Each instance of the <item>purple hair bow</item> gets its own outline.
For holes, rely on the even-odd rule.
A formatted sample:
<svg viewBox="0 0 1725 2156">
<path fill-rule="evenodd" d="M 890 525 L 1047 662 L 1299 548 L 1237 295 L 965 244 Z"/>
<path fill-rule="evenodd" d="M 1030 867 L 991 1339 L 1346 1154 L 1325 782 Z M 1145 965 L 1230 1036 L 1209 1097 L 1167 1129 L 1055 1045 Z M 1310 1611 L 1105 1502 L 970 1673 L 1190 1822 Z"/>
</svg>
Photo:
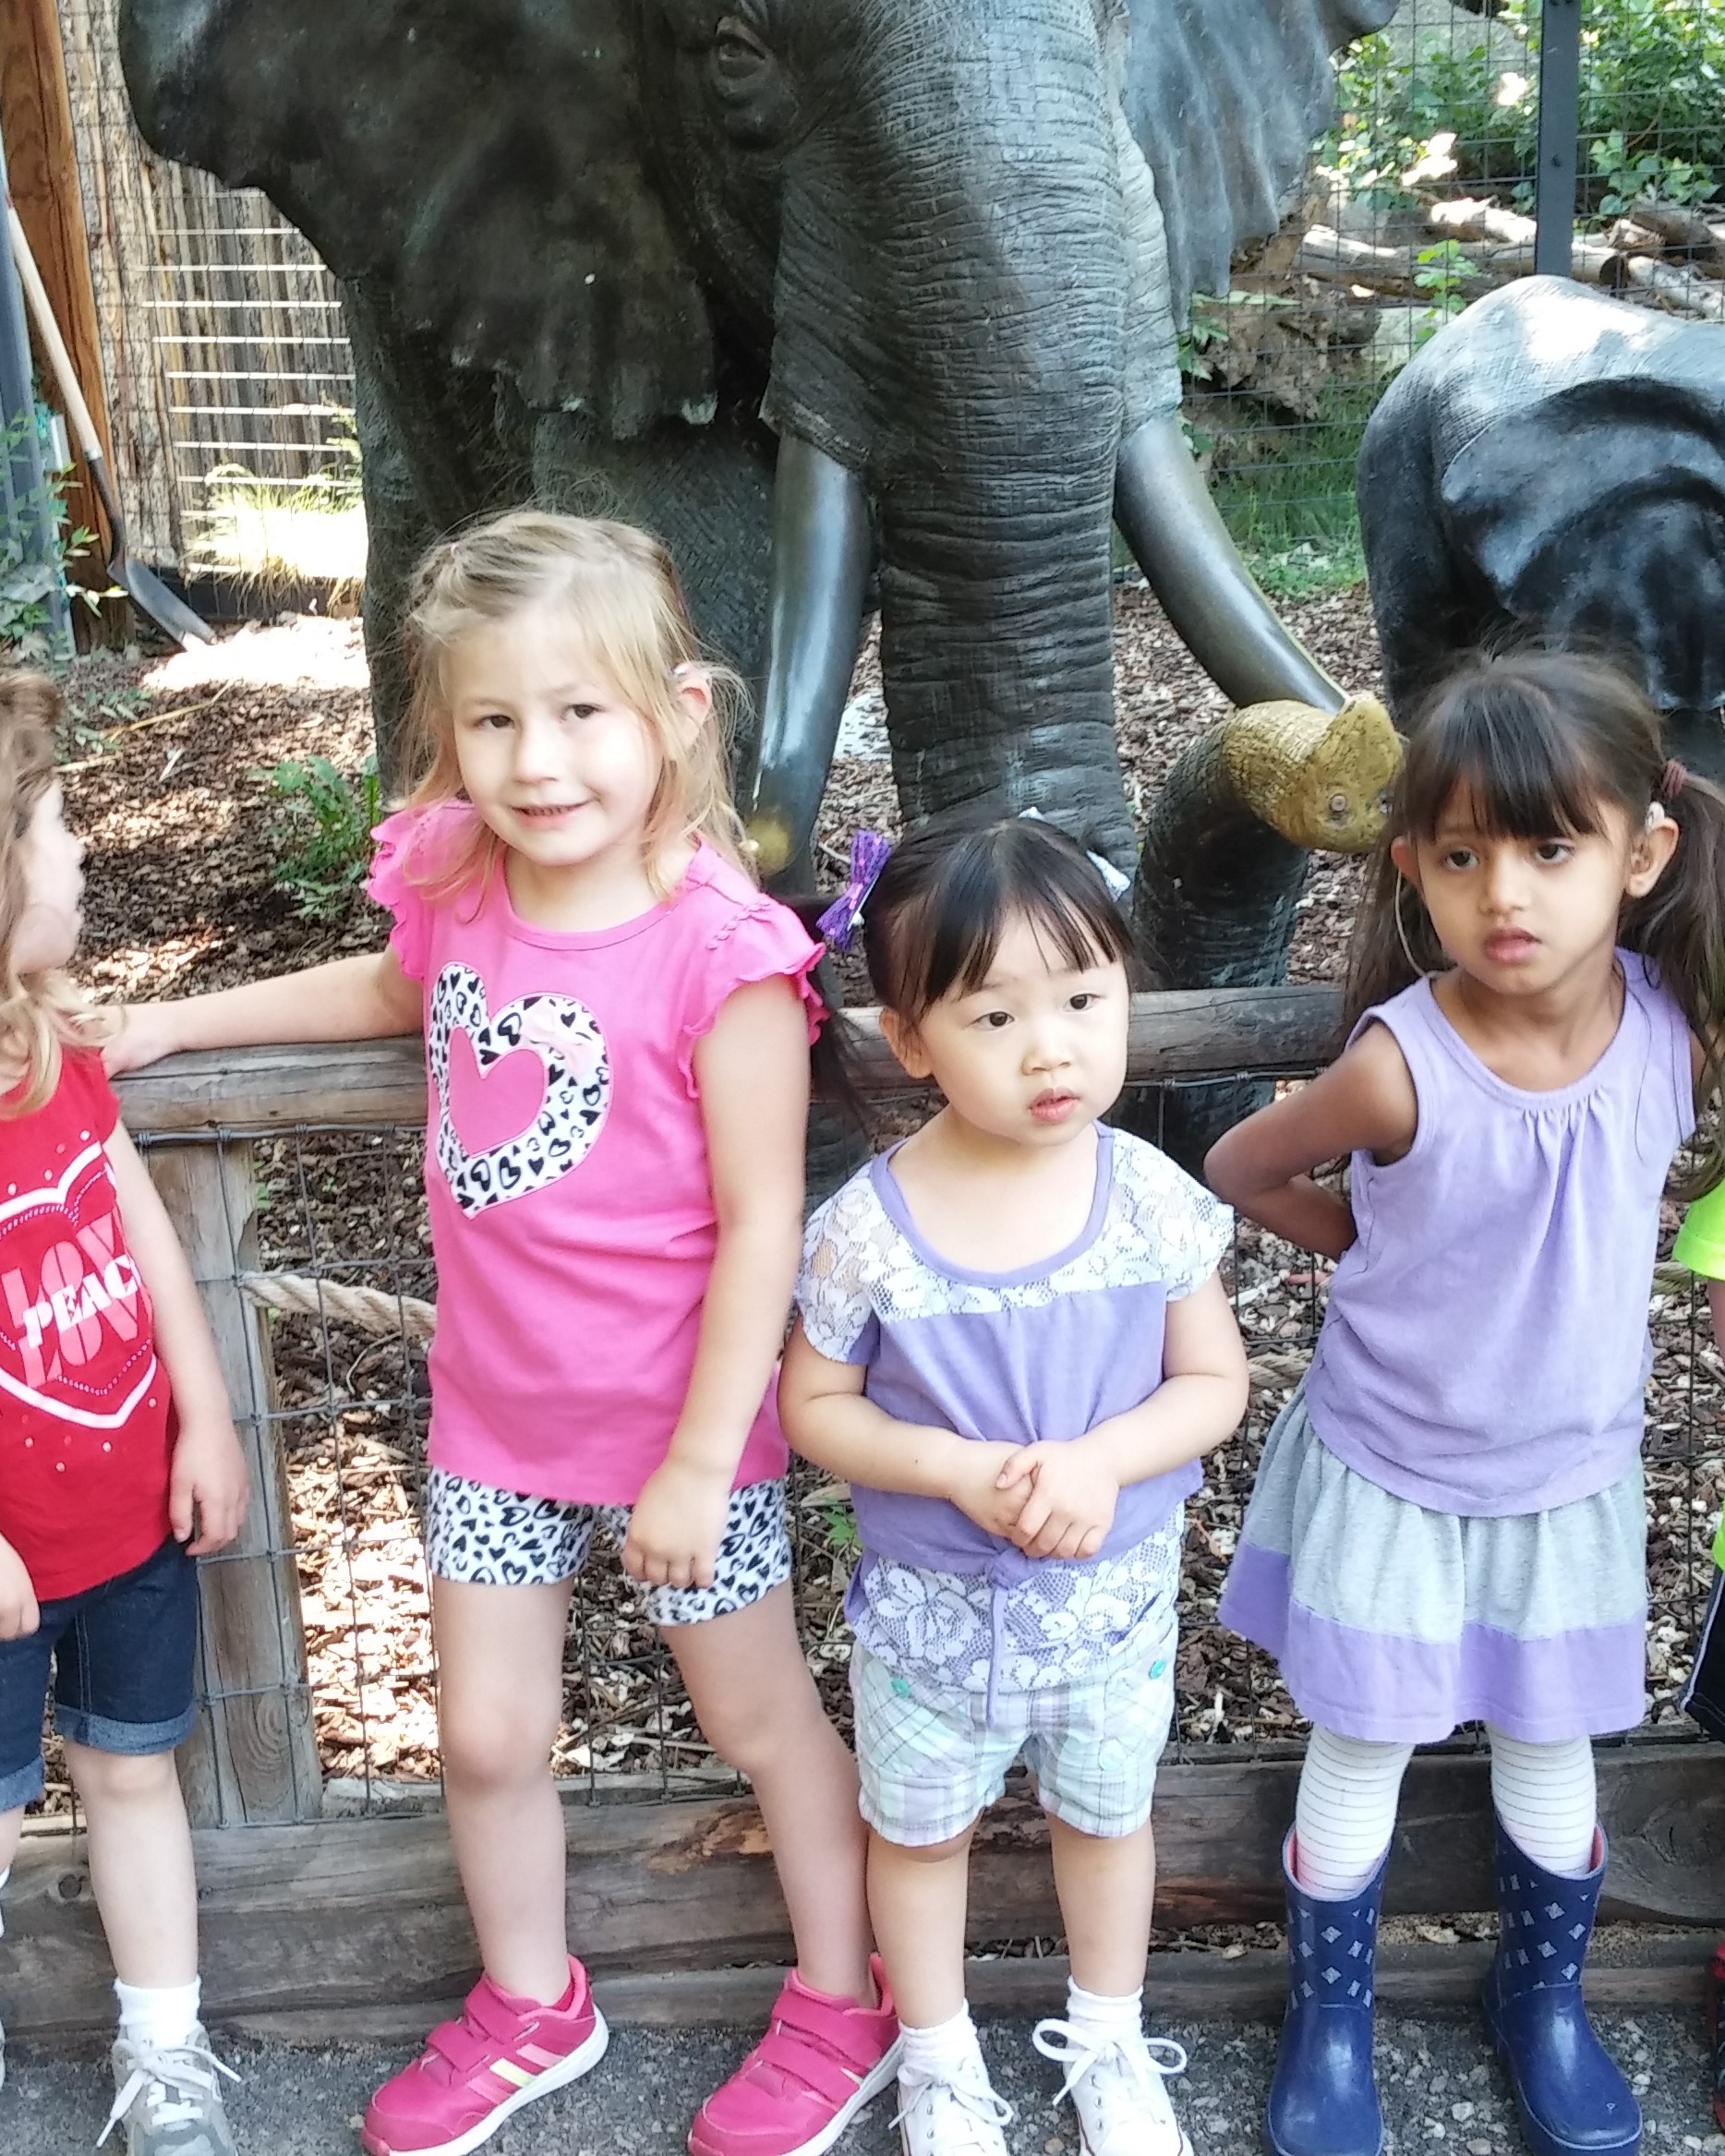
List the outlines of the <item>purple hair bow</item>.
<svg viewBox="0 0 1725 2156">
<path fill-rule="evenodd" d="M 841 895 L 817 918 L 816 929 L 830 947 L 838 951 L 850 951 L 865 903 L 892 850 L 890 841 L 879 834 L 859 828 L 852 836 L 849 881 Z"/>
</svg>

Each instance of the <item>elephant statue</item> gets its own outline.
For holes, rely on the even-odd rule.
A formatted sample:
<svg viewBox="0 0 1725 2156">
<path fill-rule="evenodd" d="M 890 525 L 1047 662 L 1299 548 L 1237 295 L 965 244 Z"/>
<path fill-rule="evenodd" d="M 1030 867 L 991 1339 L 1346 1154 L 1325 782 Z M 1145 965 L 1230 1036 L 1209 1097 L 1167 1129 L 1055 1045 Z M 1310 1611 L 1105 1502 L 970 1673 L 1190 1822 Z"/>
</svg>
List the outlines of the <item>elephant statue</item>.
<svg viewBox="0 0 1725 2156">
<path fill-rule="evenodd" d="M 1565 280 L 1538 276 L 1501 288 L 1442 327 L 1392 385 L 1366 428 L 1357 475 L 1365 550 L 1392 710 L 1405 711 L 1430 678 L 1464 650 L 1525 634 L 1559 646 L 1608 652 L 1635 678 L 1665 717 L 1668 751 L 1713 778 L 1725 774 L 1725 327 L 1646 310 Z"/>
<path fill-rule="evenodd" d="M 1234 702 L 1293 699 L 1333 716 L 1346 697 L 1283 628 L 1232 547 L 1179 432 L 1176 332 L 1193 288 L 1226 291 L 1234 245 L 1272 230 L 1333 107 L 1332 52 L 1391 18 L 1396 0 L 121 0 L 122 60 L 139 126 L 157 150 L 269 194 L 341 280 L 353 346 L 370 552 L 365 618 L 386 772 L 404 686 L 391 636 L 408 565 L 427 541 L 492 505 L 524 498 L 643 522 L 670 544 L 698 626 L 758 686 L 756 734 L 741 751 L 740 792 L 765 871 L 808 888 L 808 845 L 868 607 L 876 602 L 893 769 L 907 821 L 974 801 L 1042 808 L 1125 864 L 1134 848 L 1113 729 L 1111 527 L 1116 522 L 1190 649 Z"/>
</svg>

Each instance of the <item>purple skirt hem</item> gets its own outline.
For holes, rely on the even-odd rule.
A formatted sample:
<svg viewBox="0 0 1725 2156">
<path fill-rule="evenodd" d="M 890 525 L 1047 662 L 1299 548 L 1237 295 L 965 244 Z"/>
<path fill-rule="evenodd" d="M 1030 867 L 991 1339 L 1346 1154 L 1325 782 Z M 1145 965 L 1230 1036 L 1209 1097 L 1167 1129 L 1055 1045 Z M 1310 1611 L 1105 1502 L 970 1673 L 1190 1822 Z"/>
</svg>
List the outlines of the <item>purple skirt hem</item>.
<svg viewBox="0 0 1725 2156">
<path fill-rule="evenodd" d="M 1321 1617 L 1292 1597 L 1288 1560 L 1256 1544 L 1242 1541 L 1232 1562 L 1218 1612 L 1220 1621 L 1273 1656 L 1297 1708 L 1311 1722 L 1358 1740 L 1398 1743 L 1440 1742 L 1463 1722 L 1484 1721 L 1524 1741 L 1544 1743 L 1620 1732 L 1640 1723 L 1646 1708 L 1645 1624 L 1632 1622 L 1526 1639 L 1478 1625 L 1465 1625 L 1457 1640 L 1439 1642 L 1360 1631 Z"/>
</svg>

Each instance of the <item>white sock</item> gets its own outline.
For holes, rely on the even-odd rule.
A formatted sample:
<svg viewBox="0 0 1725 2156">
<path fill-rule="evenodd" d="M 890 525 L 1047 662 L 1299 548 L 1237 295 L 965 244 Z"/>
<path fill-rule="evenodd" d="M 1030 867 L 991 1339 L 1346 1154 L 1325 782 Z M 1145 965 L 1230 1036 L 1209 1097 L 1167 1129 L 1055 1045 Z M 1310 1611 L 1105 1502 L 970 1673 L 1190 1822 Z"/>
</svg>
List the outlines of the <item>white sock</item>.
<svg viewBox="0 0 1725 2156">
<path fill-rule="evenodd" d="M 135 1987 L 116 1979 L 114 1988 L 119 2004 L 121 2036 L 132 2043 L 157 2050 L 172 2049 L 187 2044 L 199 2022 L 200 1980 L 195 1977 L 189 1984 L 175 1987 Z"/>
<path fill-rule="evenodd" d="M 1110 1995 L 1090 1993 L 1069 1977 L 1068 1990 L 1068 2017 L 1070 2023 L 1104 2037 L 1141 2034 L 1141 1987 L 1128 1994 Z"/>
<path fill-rule="evenodd" d="M 4 1890 L 10 1875 L 10 1864 L 0 1870 L 0 1890 Z M 3 1911 L 0 1911 L 0 1936 L 4 1936 L 4 1920 Z"/>
<path fill-rule="evenodd" d="M 967 2004 L 947 2021 L 921 2029 L 899 2023 L 903 2043 L 899 2069 L 900 2078 L 911 2081 L 951 2081 L 972 2061 L 982 2066 L 980 2046 Z"/>
<path fill-rule="evenodd" d="M 1338 1900 L 1353 1898 L 1374 1877 L 1393 1834 L 1400 1786 L 1413 1747 L 1350 1739 L 1321 1727 L 1313 1728 L 1301 1775 L 1297 1801 L 1295 1870 L 1299 1885 L 1315 1898 Z"/>
<path fill-rule="evenodd" d="M 1502 1826 L 1516 1846 L 1539 1867 L 1560 1876 L 1581 1877 L 1592 1869 L 1597 1819 L 1597 1797 L 1592 1743 L 1585 1737 L 1551 1743 L 1532 1743 L 1511 1736 L 1489 1725 L 1493 1804 Z"/>
</svg>

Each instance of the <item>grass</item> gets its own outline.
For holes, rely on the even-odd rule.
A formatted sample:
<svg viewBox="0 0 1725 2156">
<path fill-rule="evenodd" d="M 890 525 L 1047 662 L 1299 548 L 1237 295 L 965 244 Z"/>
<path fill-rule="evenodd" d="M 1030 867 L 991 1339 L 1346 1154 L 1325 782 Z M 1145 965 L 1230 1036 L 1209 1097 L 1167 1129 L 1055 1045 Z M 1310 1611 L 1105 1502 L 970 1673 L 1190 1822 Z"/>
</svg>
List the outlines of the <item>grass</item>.
<svg viewBox="0 0 1725 2156">
<path fill-rule="evenodd" d="M 1297 602 L 1362 583 L 1366 572 L 1355 493 L 1355 470 L 1360 440 L 1378 386 L 1331 381 L 1321 416 L 1315 422 L 1219 435 L 1211 440 L 1212 492 L 1219 510 L 1263 590 L 1273 598 Z"/>
<path fill-rule="evenodd" d="M 322 445 L 332 461 L 307 479 L 294 485 L 263 480 L 240 464 L 219 465 L 205 475 L 206 504 L 192 548 L 191 567 L 202 572 L 234 577 L 254 589 L 264 601 L 308 583 L 326 585 L 331 607 L 356 605 L 364 580 L 367 556 L 366 524 L 359 481 L 359 451 L 351 413 L 332 407 L 332 434 Z"/>
</svg>

